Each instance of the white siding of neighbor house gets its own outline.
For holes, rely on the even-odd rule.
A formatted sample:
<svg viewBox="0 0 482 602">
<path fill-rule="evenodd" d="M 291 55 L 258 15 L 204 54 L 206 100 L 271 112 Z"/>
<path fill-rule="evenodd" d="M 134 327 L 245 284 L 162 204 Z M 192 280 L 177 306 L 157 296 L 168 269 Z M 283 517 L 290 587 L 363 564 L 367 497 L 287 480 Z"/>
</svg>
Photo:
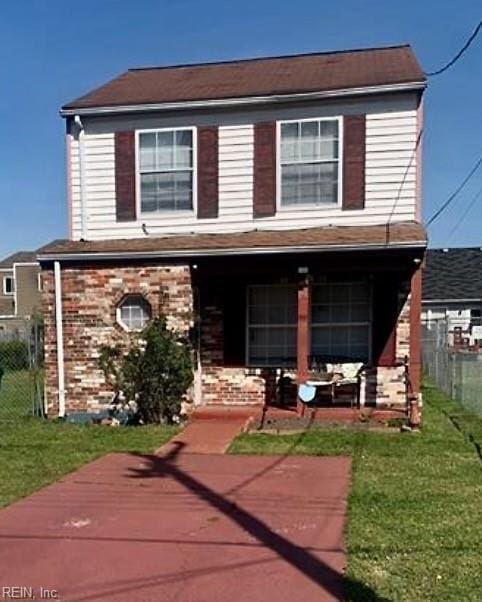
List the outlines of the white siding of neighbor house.
<svg viewBox="0 0 482 602">
<path fill-rule="evenodd" d="M 86 133 L 84 137 L 86 217 L 86 239 L 143 237 L 142 224 L 146 224 L 150 235 L 180 234 L 195 232 L 217 232 L 244 231 L 254 229 L 284 229 L 334 225 L 364 225 L 411 220 L 416 218 L 416 156 L 414 152 L 417 136 L 417 102 L 415 94 L 407 94 L 405 98 L 367 100 L 298 108 L 294 107 L 223 115 L 183 116 L 148 116 L 84 119 Z M 366 189 L 364 210 L 343 211 L 341 207 L 319 208 L 279 209 L 274 217 L 253 219 L 253 196 L 254 122 L 259 121 L 319 117 L 358 113 L 366 113 Z M 215 219 L 197 219 L 195 213 L 142 215 L 134 222 L 116 222 L 114 135 L 115 130 L 205 124 L 219 124 L 219 216 Z M 67 140 L 70 145 L 72 218 L 72 238 L 78 240 L 81 236 L 80 185 L 78 141 L 68 135 Z"/>
</svg>

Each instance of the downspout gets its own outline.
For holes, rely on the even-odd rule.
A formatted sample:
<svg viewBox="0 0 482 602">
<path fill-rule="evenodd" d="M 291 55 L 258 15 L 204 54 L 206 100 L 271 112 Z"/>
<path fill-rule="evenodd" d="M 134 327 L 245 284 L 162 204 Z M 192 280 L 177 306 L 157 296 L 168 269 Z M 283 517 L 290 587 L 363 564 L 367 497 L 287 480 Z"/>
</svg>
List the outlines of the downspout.
<svg viewBox="0 0 482 602">
<path fill-rule="evenodd" d="M 79 115 L 75 115 L 74 121 L 78 128 L 78 138 L 79 160 L 79 169 L 80 191 L 80 202 L 81 224 L 81 240 L 85 240 L 86 236 L 86 201 L 85 188 L 86 190 L 85 181 L 85 153 L 84 138 L 85 132 L 83 124 Z"/>
<path fill-rule="evenodd" d="M 65 386 L 64 363 L 63 330 L 62 305 L 61 274 L 60 261 L 54 261 L 55 304 L 56 338 L 57 364 L 58 384 L 58 414 L 61 419 L 65 416 Z"/>
</svg>

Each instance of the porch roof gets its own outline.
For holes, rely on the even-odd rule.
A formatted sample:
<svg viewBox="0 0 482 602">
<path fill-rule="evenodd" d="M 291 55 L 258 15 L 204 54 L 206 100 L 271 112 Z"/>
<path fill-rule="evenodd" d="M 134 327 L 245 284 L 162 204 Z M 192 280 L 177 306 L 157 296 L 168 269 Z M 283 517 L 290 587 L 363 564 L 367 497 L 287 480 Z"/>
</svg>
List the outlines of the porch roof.
<svg viewBox="0 0 482 602">
<path fill-rule="evenodd" d="M 427 243 L 426 234 L 422 225 L 417 222 L 402 222 L 400 223 L 366 226 L 333 226 L 304 229 L 280 230 L 252 230 L 247 232 L 233 233 L 177 235 L 158 237 L 151 237 L 89 241 L 56 240 L 37 251 L 39 261 L 63 260 L 76 261 L 118 259 L 178 258 L 191 257 L 288 253 L 377 250 L 409 248 L 425 248 Z"/>
</svg>

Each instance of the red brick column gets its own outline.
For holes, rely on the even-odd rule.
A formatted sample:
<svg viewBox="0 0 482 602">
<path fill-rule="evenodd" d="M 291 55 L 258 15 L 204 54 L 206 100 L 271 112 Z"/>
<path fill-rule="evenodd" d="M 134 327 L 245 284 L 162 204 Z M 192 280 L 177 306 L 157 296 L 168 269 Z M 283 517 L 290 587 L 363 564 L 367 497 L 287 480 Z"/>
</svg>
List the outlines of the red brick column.
<svg viewBox="0 0 482 602">
<path fill-rule="evenodd" d="M 308 373 L 308 359 L 310 351 L 310 323 L 311 301 L 311 277 L 307 276 L 299 283 L 298 290 L 298 311 L 297 334 L 297 378 L 298 384 L 302 383 L 307 379 Z M 304 409 L 304 405 L 298 398 L 297 409 L 299 415 L 303 414 Z"/>
<path fill-rule="evenodd" d="M 409 365 L 409 375 L 414 394 L 418 396 L 420 391 L 421 379 L 421 316 L 422 294 L 422 269 L 419 267 L 412 276 L 411 283 L 410 314 L 410 342 Z"/>
</svg>

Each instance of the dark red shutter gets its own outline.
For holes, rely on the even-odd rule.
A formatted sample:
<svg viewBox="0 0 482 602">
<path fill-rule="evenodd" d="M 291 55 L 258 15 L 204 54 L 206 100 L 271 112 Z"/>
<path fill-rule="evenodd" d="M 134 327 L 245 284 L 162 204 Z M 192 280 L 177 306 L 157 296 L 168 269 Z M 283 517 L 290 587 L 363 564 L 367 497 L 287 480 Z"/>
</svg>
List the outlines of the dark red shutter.
<svg viewBox="0 0 482 602">
<path fill-rule="evenodd" d="M 373 364 L 376 366 L 393 366 L 396 362 L 396 344 L 397 340 L 396 333 L 399 310 L 398 294 L 399 288 L 399 284 L 396 279 L 392 279 L 386 275 L 377 275 L 373 288 L 372 347 Z"/>
<path fill-rule="evenodd" d="M 218 215 L 218 142 L 218 127 L 199 127 L 197 131 L 197 149 L 198 157 L 197 186 L 198 190 L 197 203 L 197 212 L 198 218 L 216 218 Z"/>
<path fill-rule="evenodd" d="M 253 211 L 254 217 L 267 217 L 275 215 L 276 209 L 276 122 L 268 122 L 255 124 L 254 133 L 254 188 Z"/>
<path fill-rule="evenodd" d="M 343 201 L 342 206 L 344 210 L 363 209 L 365 204 L 365 165 L 366 143 L 366 115 L 344 116 L 343 131 Z"/>
<path fill-rule="evenodd" d="M 115 133 L 115 173 L 116 217 L 117 221 L 132 221 L 136 219 L 136 197 L 135 174 L 135 135 L 134 131 L 120 131 Z"/>
</svg>

